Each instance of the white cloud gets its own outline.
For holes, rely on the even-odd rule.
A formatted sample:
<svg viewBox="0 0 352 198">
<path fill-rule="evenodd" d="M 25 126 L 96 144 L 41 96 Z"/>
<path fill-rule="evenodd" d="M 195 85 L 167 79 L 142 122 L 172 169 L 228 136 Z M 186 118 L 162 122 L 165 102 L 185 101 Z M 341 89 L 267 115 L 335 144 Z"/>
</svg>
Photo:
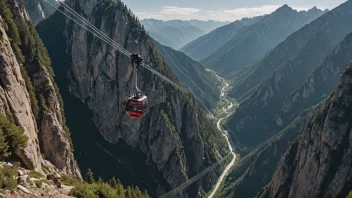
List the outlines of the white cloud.
<svg viewBox="0 0 352 198">
<path fill-rule="evenodd" d="M 258 16 L 271 13 L 280 7 L 279 5 L 263 5 L 265 6 L 253 7 L 246 7 L 233 9 L 217 10 L 210 10 L 204 11 L 200 17 L 206 19 L 213 19 L 223 21 L 233 21 L 241 19 L 247 17 L 251 17 Z"/>
<path fill-rule="evenodd" d="M 264 6 L 259 7 L 243 8 L 239 8 L 231 10 L 225 10 L 223 11 L 224 13 L 229 15 L 229 16 L 238 18 L 257 16 L 267 14 L 272 12 L 279 8 L 281 6 L 273 5 L 266 5 Z"/>
<path fill-rule="evenodd" d="M 185 20 L 193 19 L 206 20 L 234 21 L 247 17 L 251 17 L 263 15 L 272 13 L 277 9 L 283 5 L 262 5 L 264 6 L 252 7 L 246 7 L 233 9 L 217 10 L 202 10 L 195 8 L 180 7 L 168 6 L 162 7 L 160 11 L 151 13 L 144 12 L 136 13 L 137 16 L 141 19 L 148 18 L 152 18 L 164 20 L 178 19 Z M 303 7 L 292 7 L 299 11 L 303 10 L 307 10 L 311 8 L 301 6 Z"/>
<path fill-rule="evenodd" d="M 146 12 L 138 12 L 134 13 L 138 16 L 141 15 L 145 15 L 149 13 Z"/>
<path fill-rule="evenodd" d="M 139 12 L 138 12 L 136 12 L 135 15 L 140 19 L 152 18 L 157 19 L 163 19 L 163 15 L 156 13 Z"/>
<path fill-rule="evenodd" d="M 199 12 L 201 10 L 194 8 L 177 7 L 170 6 L 167 6 L 163 7 L 161 11 L 159 12 L 163 14 L 168 14 L 172 15 L 176 14 L 177 15 L 191 15 Z"/>
<path fill-rule="evenodd" d="M 298 11 L 306 11 L 312 8 L 313 7 L 307 7 L 302 6 L 298 7 L 294 7 L 292 8 Z M 319 7 L 317 8 L 323 10 L 326 8 L 319 8 Z"/>
</svg>

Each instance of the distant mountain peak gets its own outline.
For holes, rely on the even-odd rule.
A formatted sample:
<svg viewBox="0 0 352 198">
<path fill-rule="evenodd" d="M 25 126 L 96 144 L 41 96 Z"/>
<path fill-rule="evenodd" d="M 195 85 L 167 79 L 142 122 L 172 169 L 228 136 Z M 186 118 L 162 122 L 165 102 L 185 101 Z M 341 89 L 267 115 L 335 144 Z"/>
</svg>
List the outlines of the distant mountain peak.
<svg viewBox="0 0 352 198">
<path fill-rule="evenodd" d="M 318 8 L 315 6 L 314 7 L 306 11 L 309 13 L 310 12 L 325 12 L 323 10 Z M 327 10 L 328 12 L 328 9 Z"/>
<path fill-rule="evenodd" d="M 286 4 L 284 4 L 284 5 L 277 9 L 275 12 L 290 11 L 295 11 L 295 10 Z"/>
</svg>

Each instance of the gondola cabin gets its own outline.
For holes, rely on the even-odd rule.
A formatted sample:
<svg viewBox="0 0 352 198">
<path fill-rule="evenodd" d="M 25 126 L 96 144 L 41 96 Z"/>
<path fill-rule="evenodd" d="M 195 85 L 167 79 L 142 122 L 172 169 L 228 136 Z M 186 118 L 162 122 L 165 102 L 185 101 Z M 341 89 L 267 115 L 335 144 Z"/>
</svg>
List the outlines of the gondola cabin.
<svg viewBox="0 0 352 198">
<path fill-rule="evenodd" d="M 150 109 L 149 102 L 148 98 L 145 96 L 140 97 L 136 97 L 132 96 L 127 100 L 125 110 L 128 115 L 134 118 L 142 118 L 149 110 Z"/>
</svg>

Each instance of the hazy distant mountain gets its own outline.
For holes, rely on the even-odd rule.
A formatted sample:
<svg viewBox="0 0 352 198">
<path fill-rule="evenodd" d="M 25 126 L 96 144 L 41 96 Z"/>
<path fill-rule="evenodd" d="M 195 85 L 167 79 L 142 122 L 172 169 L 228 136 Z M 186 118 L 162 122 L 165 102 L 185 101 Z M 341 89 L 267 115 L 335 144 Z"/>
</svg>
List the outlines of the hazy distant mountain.
<svg viewBox="0 0 352 198">
<path fill-rule="evenodd" d="M 203 36 L 202 36 L 183 47 L 179 50 L 186 54 L 193 59 L 199 61 L 207 57 L 218 49 L 229 41 L 230 41 L 233 36 L 237 34 L 239 30 L 245 26 L 251 25 L 261 20 L 264 17 L 262 16 L 251 18 L 245 18 L 220 27 Z"/>
<path fill-rule="evenodd" d="M 329 70 L 333 70 L 335 74 L 338 70 L 332 67 L 327 70 L 324 69 L 313 75 L 311 82 L 307 82 L 301 90 L 296 92 L 294 95 L 290 95 L 294 90 L 298 89 L 311 73 L 322 64 L 325 58 L 332 52 L 334 56 L 326 64 L 330 64 L 335 59 L 344 65 L 348 62 L 349 57 L 343 58 L 334 55 L 338 52 L 349 52 L 351 50 L 342 51 L 340 46 L 334 52 L 333 50 L 338 44 L 348 33 L 352 32 L 352 1 L 350 0 L 338 7 L 320 17 L 291 35 L 281 43 L 273 50 L 258 64 L 253 72 L 250 72 L 250 76 L 241 83 L 241 94 L 238 91 L 239 96 L 244 94 L 249 90 L 253 90 L 252 94 L 248 95 L 248 99 L 241 103 L 237 111 L 228 119 L 227 124 L 230 129 L 244 144 L 251 145 L 255 145 L 265 140 L 272 135 L 276 133 L 292 121 L 299 112 L 294 111 L 299 109 L 304 110 L 316 102 L 323 99 L 327 93 L 317 89 L 322 89 L 331 90 L 333 80 L 326 83 L 320 79 L 332 78 L 334 75 L 328 73 Z M 308 100 L 309 93 L 313 93 L 314 88 L 316 95 Z M 314 78 L 318 86 L 323 85 L 320 87 L 314 86 Z M 301 98 L 302 94 L 306 99 Z M 334 77 L 336 81 L 338 77 Z"/>
<path fill-rule="evenodd" d="M 149 33 L 151 37 L 152 37 L 157 41 L 164 45 L 171 47 L 175 49 L 179 49 L 188 43 L 214 29 L 220 26 L 227 24 L 228 22 L 211 21 L 207 21 L 193 20 L 189 21 L 175 20 L 165 21 L 153 19 L 145 19 L 140 21 Z"/>
<path fill-rule="evenodd" d="M 207 33 L 208 33 L 215 29 L 228 24 L 232 22 L 228 21 L 224 22 L 211 20 L 206 21 L 196 20 L 197 19 L 193 19 L 189 21 L 185 21 L 192 25 L 199 28 Z"/>
<path fill-rule="evenodd" d="M 318 9 L 315 7 L 307 11 L 299 11 L 294 10 L 287 5 L 284 5 L 272 13 L 253 25 L 247 26 L 239 30 L 232 38 L 232 39 L 223 46 L 208 57 L 202 60 L 201 63 L 222 74 L 227 75 L 232 72 L 255 63 L 278 44 L 284 40 L 289 35 L 323 14 L 323 11 Z"/>
<path fill-rule="evenodd" d="M 193 60 L 187 56 L 183 53 L 166 46 L 164 46 L 154 40 L 155 45 L 167 64 L 171 67 L 185 87 L 191 91 L 194 95 L 206 108 L 210 109 L 214 108 L 217 103 L 219 99 L 220 91 L 219 86 L 220 88 L 221 82 L 211 73 L 206 71 L 203 65 L 198 62 Z"/>
</svg>

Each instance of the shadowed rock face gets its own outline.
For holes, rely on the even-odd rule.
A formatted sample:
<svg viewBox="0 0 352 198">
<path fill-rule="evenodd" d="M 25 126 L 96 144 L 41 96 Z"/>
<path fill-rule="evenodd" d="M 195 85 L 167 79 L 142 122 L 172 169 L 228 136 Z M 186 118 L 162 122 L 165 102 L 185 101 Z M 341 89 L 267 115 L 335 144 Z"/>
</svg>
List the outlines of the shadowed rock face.
<svg viewBox="0 0 352 198">
<path fill-rule="evenodd" d="M 352 102 L 351 98 L 352 76 L 352 64 L 344 73 L 341 77 L 339 85 L 329 98 L 320 105 L 320 109 L 315 115 L 315 119 L 307 125 L 301 138 L 290 146 L 291 147 L 280 162 L 271 183 L 259 193 L 258 197 L 346 197 L 352 186 L 351 183 L 352 176 L 350 171 L 351 167 L 352 152 L 351 137 L 351 123 L 352 111 L 351 106 Z"/>
<path fill-rule="evenodd" d="M 17 30 L 22 43 L 20 47 L 25 61 L 21 62 L 14 49 L 17 45 L 13 38 L 15 34 L 5 30 L 3 24 L 7 24 L 11 23 L 4 16 L 0 16 L 4 22 L 0 24 L 1 35 L 0 44 L 0 63 L 1 75 L 0 79 L 1 83 L 0 92 L 1 113 L 9 116 L 13 116 L 16 124 L 22 127 L 26 136 L 28 136 L 28 146 L 23 149 L 17 149 L 16 153 L 20 158 L 27 168 L 41 171 L 42 165 L 48 163 L 41 157 L 43 156 L 57 168 L 66 173 L 80 177 L 80 172 L 71 152 L 70 138 L 65 131 L 65 123 L 59 94 L 52 76 L 49 71 L 50 65 L 45 65 L 42 61 L 48 57 L 36 32 L 29 20 L 29 16 L 24 8 L 22 0 L 7 1 L 6 6 L 12 13 L 11 19 Z M 34 104 L 40 99 L 42 105 L 38 106 Z M 30 94 L 33 93 L 33 98 Z"/>
<path fill-rule="evenodd" d="M 152 170 L 163 177 L 158 179 L 155 186 L 146 186 L 149 194 L 160 195 L 184 182 L 219 159 L 217 151 L 224 156 L 228 153 L 225 140 L 208 119 L 206 113 L 199 106 L 195 99 L 188 93 L 178 90 L 141 67 L 138 82 L 139 88 L 147 93 L 151 104 L 150 112 L 140 120 L 132 119 L 124 112 L 123 103 L 134 90 L 134 82 L 133 73 L 129 58 L 125 56 L 90 34 L 71 21 L 66 20 L 60 13 L 56 13 L 37 27 L 47 47 L 52 58 L 54 69 L 58 73 L 57 80 L 63 82 L 61 89 L 66 89 L 83 103 L 83 108 L 91 110 L 94 125 L 91 129 L 95 134 L 100 133 L 105 140 L 103 147 L 119 146 L 124 142 L 131 147 L 132 152 L 110 156 L 110 159 L 142 154 L 147 159 L 139 164 L 145 172 Z M 175 82 L 180 82 L 157 52 L 151 40 L 136 19 L 123 4 L 109 1 L 81 0 L 67 1 L 69 6 L 73 7 L 115 41 L 132 53 L 139 53 L 149 65 Z M 187 189 L 182 195 L 194 197 L 200 186 L 208 191 L 215 180 L 215 174 L 208 174 L 197 184 Z M 90 159 L 83 166 L 96 166 L 95 155 L 89 155 Z M 118 163 L 107 165 L 111 170 L 123 165 Z M 81 143 L 91 138 L 84 135 L 79 138 Z M 98 176 L 103 174 L 104 170 L 98 169 L 94 172 Z M 130 177 L 134 177 L 134 173 L 138 170 L 132 168 Z M 80 117 L 76 117 L 71 122 L 79 122 Z M 86 155 L 84 150 L 80 150 L 81 155 Z M 120 178 L 122 183 L 129 178 Z M 49 34 L 46 30 L 50 28 L 53 30 Z M 136 184 L 141 181 L 131 181 Z M 148 176 L 139 180 L 146 180 Z M 80 143 L 74 141 L 74 145 Z"/>
</svg>

